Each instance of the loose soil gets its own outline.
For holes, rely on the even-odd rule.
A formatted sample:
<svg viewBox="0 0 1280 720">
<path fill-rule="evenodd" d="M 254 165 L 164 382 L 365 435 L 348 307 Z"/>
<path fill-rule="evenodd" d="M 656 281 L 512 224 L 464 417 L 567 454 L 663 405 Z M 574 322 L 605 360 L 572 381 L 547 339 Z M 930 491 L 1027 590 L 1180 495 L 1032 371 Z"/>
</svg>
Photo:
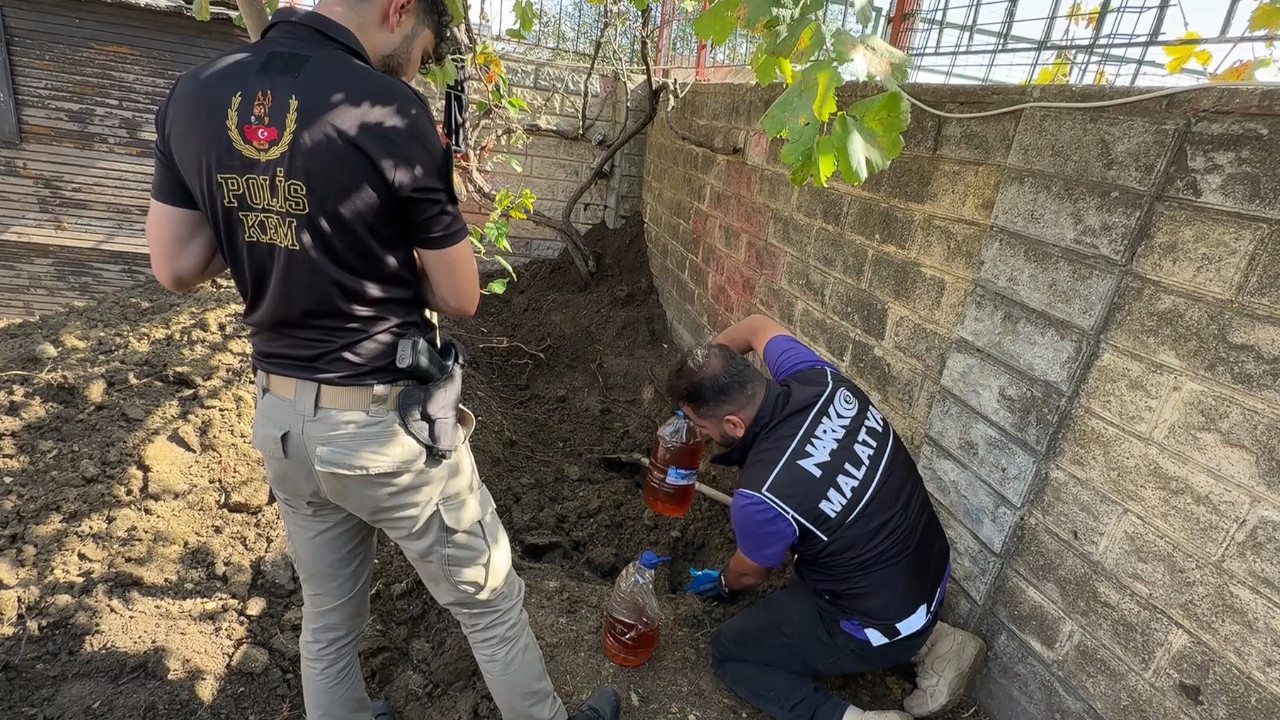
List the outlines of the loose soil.
<svg viewBox="0 0 1280 720">
<path fill-rule="evenodd" d="M 177 298 L 151 284 L 35 321 L 0 325 L 0 718 L 222 718 L 238 720 L 302 718 L 297 646 L 301 601 L 276 510 L 269 504 L 260 460 L 249 444 L 253 397 L 238 298 L 228 281 Z M 602 466 L 597 455 L 647 451 L 654 429 L 669 411 L 658 382 L 674 354 L 648 277 L 641 230 L 633 227 L 590 234 L 603 269 L 586 284 L 565 261 L 527 267 L 506 295 L 486 298 L 478 317 L 446 327 L 472 354 L 466 402 L 480 419 L 474 450 L 518 551 L 517 565 L 528 586 L 527 608 L 558 688 L 572 704 L 603 682 L 617 686 L 623 695 L 625 717 L 646 720 L 723 720 L 760 716 L 722 688 L 709 672 L 705 646 L 711 630 L 732 611 L 676 593 L 690 566 L 718 567 L 734 546 L 725 508 L 700 498 L 686 519 L 661 519 L 642 506 L 636 474 Z M 464 639 L 447 613 L 436 607 L 394 545 L 380 542 L 371 621 L 362 643 L 363 666 L 371 691 L 392 701 L 402 720 L 498 719 Z M 647 665 L 630 671 L 611 665 L 598 650 L 602 608 L 616 572 L 646 547 L 675 557 L 659 574 L 664 616 L 658 653 Z M 910 672 L 900 670 L 830 682 L 835 691 L 866 708 L 892 708 L 911 689 Z M 983 718 L 967 700 L 946 717 Z M 732 476 L 718 473 L 707 481 L 727 489 Z"/>
</svg>

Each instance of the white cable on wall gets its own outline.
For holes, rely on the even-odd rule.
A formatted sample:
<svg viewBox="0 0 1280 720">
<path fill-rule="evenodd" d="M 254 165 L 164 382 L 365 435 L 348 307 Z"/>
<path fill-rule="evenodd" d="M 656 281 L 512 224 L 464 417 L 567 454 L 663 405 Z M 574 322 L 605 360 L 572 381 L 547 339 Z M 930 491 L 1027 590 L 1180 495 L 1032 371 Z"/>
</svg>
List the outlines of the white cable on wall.
<svg viewBox="0 0 1280 720">
<path fill-rule="evenodd" d="M 988 117 L 1033 108 L 1065 108 L 1084 109 L 1109 107 L 1145 101 L 1157 98 L 1204 89 L 1229 87 L 1246 88 L 1269 88 L 1280 89 L 1280 83 L 1273 83 L 1250 81 L 1239 82 L 1216 82 L 1166 88 L 1159 90 L 1132 96 L 1101 101 L 1081 102 L 1062 102 L 1032 101 L 992 110 L 969 113 L 955 113 L 939 110 L 929 106 L 903 91 L 904 96 L 911 104 L 927 112 L 944 118 L 965 119 Z"/>
</svg>

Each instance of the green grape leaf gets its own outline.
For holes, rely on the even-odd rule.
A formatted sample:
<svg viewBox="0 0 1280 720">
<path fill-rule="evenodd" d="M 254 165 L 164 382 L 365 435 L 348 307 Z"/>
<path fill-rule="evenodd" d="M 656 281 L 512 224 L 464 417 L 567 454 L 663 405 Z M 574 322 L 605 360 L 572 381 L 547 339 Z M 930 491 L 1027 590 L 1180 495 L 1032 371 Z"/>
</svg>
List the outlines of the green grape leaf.
<svg viewBox="0 0 1280 720">
<path fill-rule="evenodd" d="M 832 53 L 834 58 L 841 63 L 846 63 L 851 61 L 861 45 L 858 39 L 851 33 L 843 28 L 835 30 L 832 36 Z"/>
<path fill-rule="evenodd" d="M 632 6 L 638 11 L 642 12 L 649 7 L 650 4 L 649 0 L 631 0 Z"/>
<path fill-rule="evenodd" d="M 516 173 L 521 173 L 523 169 L 522 163 L 515 157 L 509 155 L 505 155 L 501 157 L 505 162 L 511 166 Z M 516 215 L 512 212 L 513 217 Z"/>
<path fill-rule="evenodd" d="M 1280 32 L 1280 0 L 1264 0 L 1255 8 L 1249 17 L 1247 28 L 1249 32 L 1266 32 L 1271 33 Z"/>
<path fill-rule="evenodd" d="M 761 127 L 772 137 L 785 136 L 789 130 L 815 120 L 813 113 L 813 105 L 816 92 L 816 86 L 810 66 L 801 71 L 800 76 L 782 92 L 761 118 Z"/>
<path fill-rule="evenodd" d="M 798 186 L 804 184 L 807 179 L 813 175 L 816 163 L 816 142 L 820 128 L 815 122 L 796 128 L 790 135 L 780 152 L 780 159 L 792 168 L 790 179 L 792 183 Z"/>
<path fill-rule="evenodd" d="M 814 154 L 814 166 L 813 177 L 815 185 L 819 187 L 825 187 L 829 178 L 835 173 L 837 161 L 835 147 L 832 136 L 822 135 L 817 138 Z"/>
<path fill-rule="evenodd" d="M 467 16 L 464 0 L 446 0 L 446 6 L 450 16 L 451 26 L 456 26 L 464 22 Z"/>
<path fill-rule="evenodd" d="M 873 173 L 884 169 L 904 149 L 901 134 L 909 122 L 909 106 L 900 91 L 888 91 L 852 104 L 847 113 L 840 113 L 831 121 L 831 135 L 834 142 L 836 159 L 841 175 L 848 183 L 861 184 Z"/>
<path fill-rule="evenodd" d="M 494 256 L 494 260 L 506 270 L 514 280 L 517 276 L 515 270 L 505 258 L 501 256 Z"/>
<path fill-rule="evenodd" d="M 750 63 L 758 83 L 762 86 L 770 85 L 777 77 L 778 68 L 775 62 L 775 57 L 764 52 L 762 48 L 758 46 L 751 57 Z"/>
<path fill-rule="evenodd" d="M 873 5 L 872 0 L 850 0 L 854 9 L 856 18 L 859 24 L 866 26 L 870 25 L 873 20 Z"/>
<path fill-rule="evenodd" d="M 485 294 L 503 294 L 507 288 L 509 280 L 507 277 L 499 277 L 491 280 L 487 285 L 485 289 Z"/>
<path fill-rule="evenodd" d="M 742 26 L 749 31 L 757 33 L 764 29 L 766 23 L 775 18 L 774 9 L 775 5 L 774 0 L 742 0 L 744 11 L 742 19 Z"/>
<path fill-rule="evenodd" d="M 740 0 L 719 0 L 700 13 L 693 23 L 694 31 L 699 39 L 708 40 L 713 44 L 720 45 L 725 43 L 737 26 L 737 21 L 735 16 Z"/>
<path fill-rule="evenodd" d="M 210 4 L 210 0 L 194 0 L 192 7 L 192 11 L 194 18 L 198 21 L 205 22 L 209 21 L 211 17 Z"/>
<path fill-rule="evenodd" d="M 813 103 L 813 114 L 819 121 L 826 122 L 837 109 L 835 91 L 842 84 L 843 80 L 835 65 L 828 61 L 816 62 L 805 68 L 804 73 L 814 72 L 815 78 L 815 91 Z"/>
</svg>

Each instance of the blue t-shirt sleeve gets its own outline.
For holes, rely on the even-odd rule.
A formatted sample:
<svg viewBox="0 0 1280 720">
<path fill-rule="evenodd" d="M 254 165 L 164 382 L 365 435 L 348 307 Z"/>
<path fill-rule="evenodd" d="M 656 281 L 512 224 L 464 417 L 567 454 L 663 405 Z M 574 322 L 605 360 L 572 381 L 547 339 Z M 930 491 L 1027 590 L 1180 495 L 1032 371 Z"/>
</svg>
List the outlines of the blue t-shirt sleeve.
<svg viewBox="0 0 1280 720">
<path fill-rule="evenodd" d="M 777 568 L 784 564 L 787 554 L 798 538 L 798 531 L 793 521 L 779 509 L 763 497 L 753 492 L 736 490 L 730 507 L 731 519 L 739 551 L 751 561 L 764 567 Z"/>
<path fill-rule="evenodd" d="M 777 335 L 767 341 L 763 353 L 763 360 L 774 380 L 780 381 L 793 374 L 806 370 L 820 368 L 836 369 L 833 365 L 820 357 L 816 352 L 793 336 L 787 335 Z"/>
</svg>

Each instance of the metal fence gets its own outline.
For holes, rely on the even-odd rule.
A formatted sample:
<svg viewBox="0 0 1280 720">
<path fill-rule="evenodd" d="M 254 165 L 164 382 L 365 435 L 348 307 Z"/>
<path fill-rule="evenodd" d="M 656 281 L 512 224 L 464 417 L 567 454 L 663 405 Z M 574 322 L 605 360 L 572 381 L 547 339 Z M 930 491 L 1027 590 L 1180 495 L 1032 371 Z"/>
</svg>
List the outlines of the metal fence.
<svg viewBox="0 0 1280 720">
<path fill-rule="evenodd" d="M 1249 16 L 1261 0 L 899 0 L 874 3 L 873 21 L 866 29 L 856 22 L 851 0 L 830 0 L 823 13 L 828 27 L 876 33 L 912 55 L 914 81 L 950 83 L 1012 83 L 1045 82 L 1123 85 L 1171 85 L 1201 82 L 1241 61 L 1269 57 L 1269 43 L 1280 41 L 1280 36 L 1247 31 Z M 664 0 L 657 6 L 654 63 L 664 69 L 690 68 L 711 78 L 719 70 L 747 67 L 756 40 L 740 31 L 723 44 L 710 47 L 696 39 L 691 23 L 705 4 Z M 539 19 L 531 38 L 518 48 L 521 53 L 583 62 L 591 55 L 600 27 L 602 5 L 579 0 L 536 0 Z M 635 66 L 639 18 L 626 2 L 606 44 L 605 61 Z M 491 0 L 472 7 L 473 20 L 497 37 L 512 23 L 511 0 Z M 1197 43 L 1213 57 L 1202 66 L 1200 53 L 1172 73 L 1167 66 L 1190 30 L 1203 36 Z M 1258 70 L 1258 79 L 1280 80 L 1275 66 Z"/>
</svg>

